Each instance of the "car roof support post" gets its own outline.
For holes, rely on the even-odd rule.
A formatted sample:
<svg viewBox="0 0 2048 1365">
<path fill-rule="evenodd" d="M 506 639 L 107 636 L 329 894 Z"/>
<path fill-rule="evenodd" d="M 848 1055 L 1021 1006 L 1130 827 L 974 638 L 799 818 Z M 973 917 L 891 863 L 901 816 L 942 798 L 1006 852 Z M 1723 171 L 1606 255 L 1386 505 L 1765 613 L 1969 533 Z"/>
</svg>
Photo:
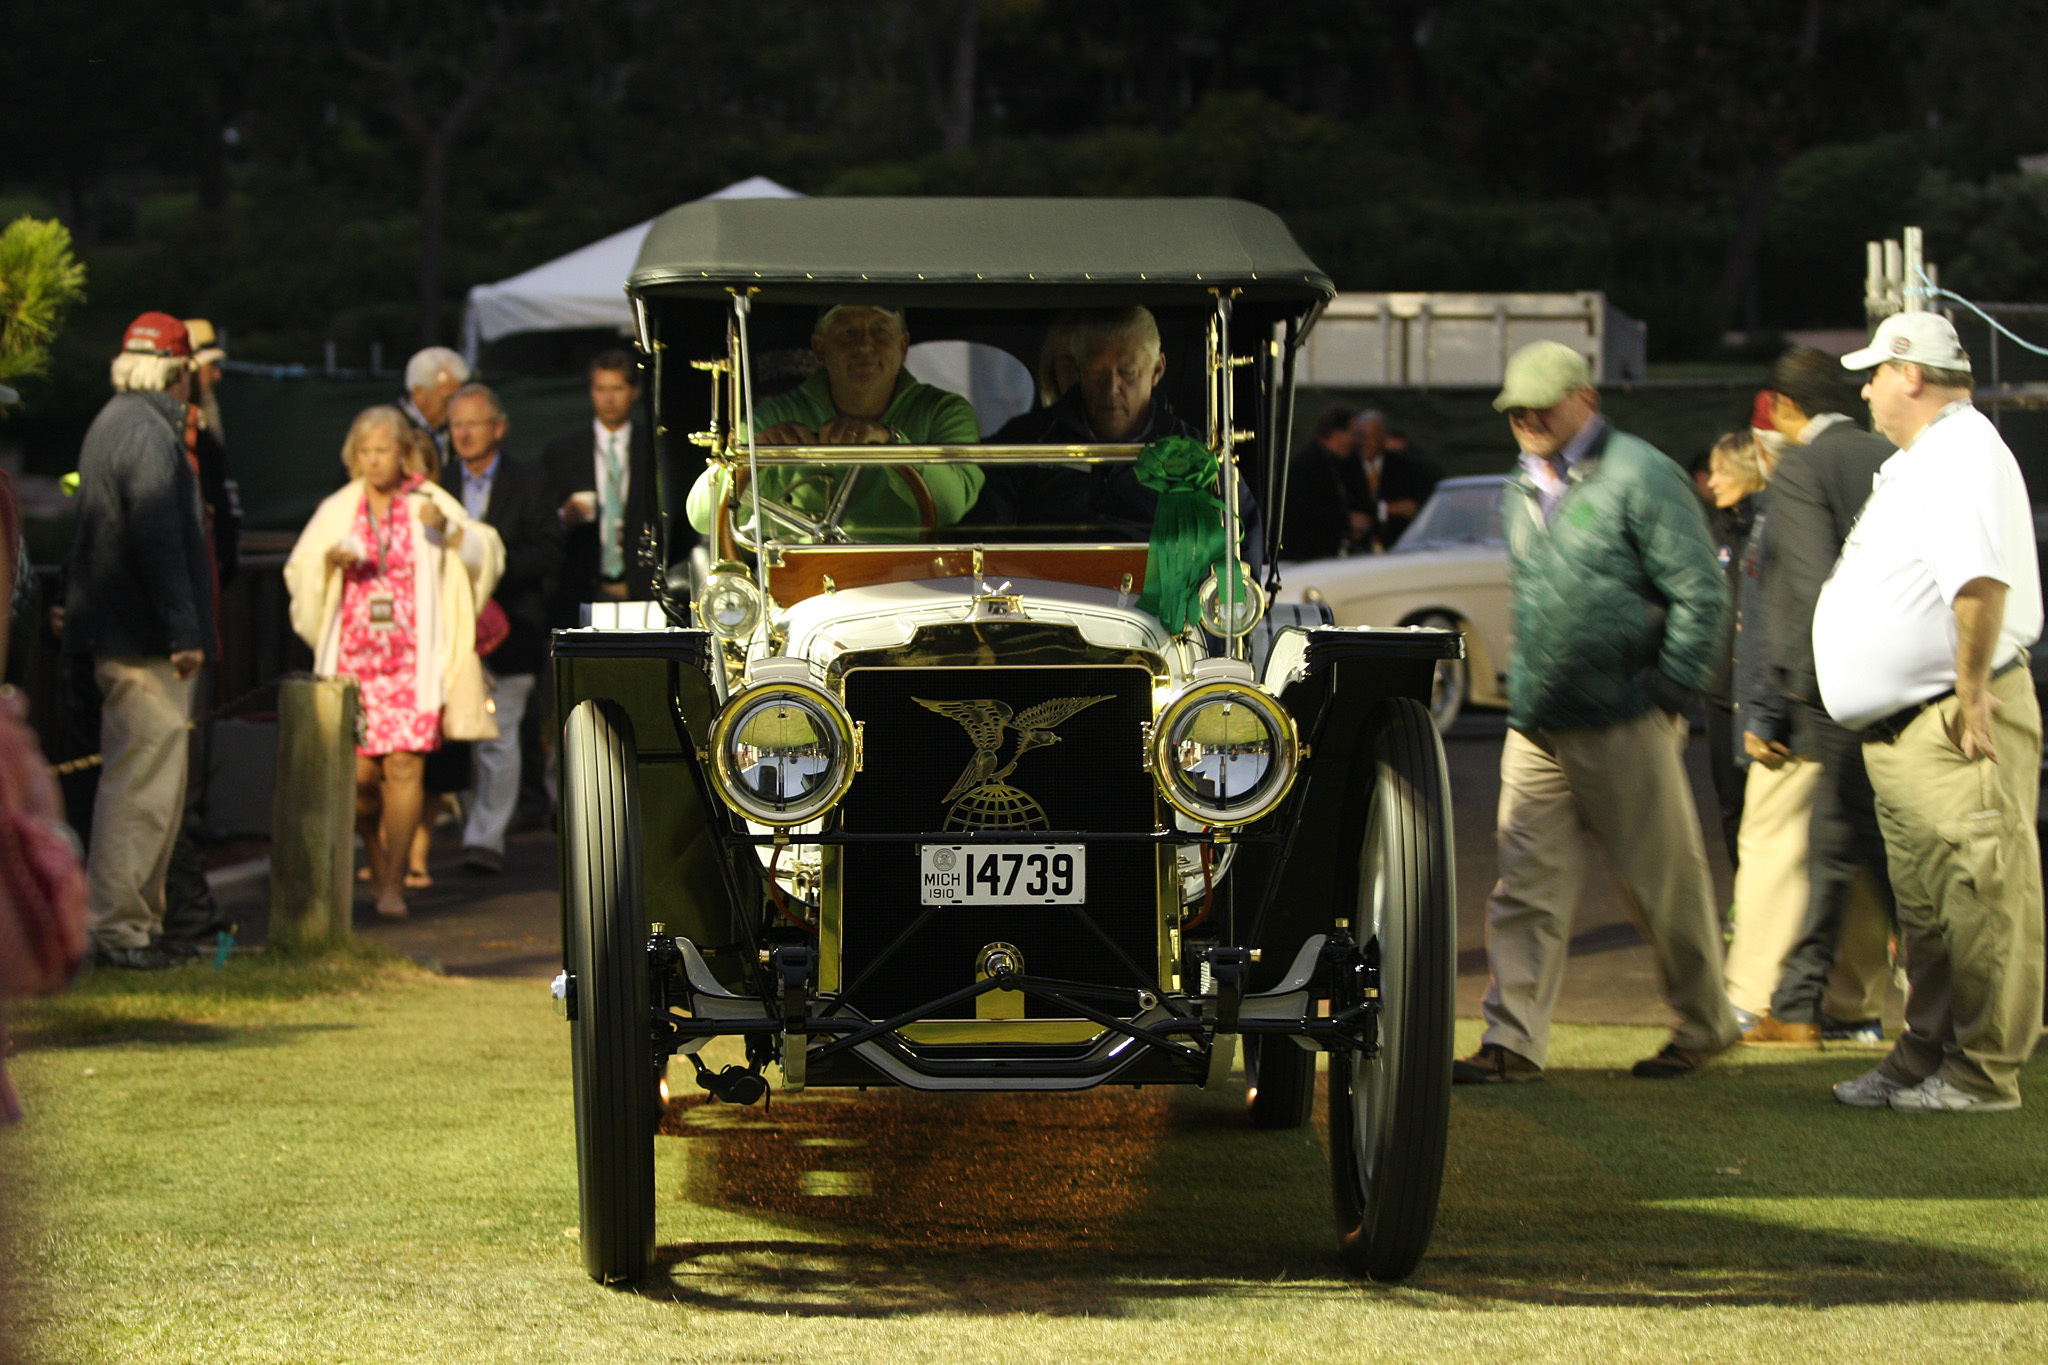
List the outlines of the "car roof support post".
<svg viewBox="0 0 2048 1365">
<path fill-rule="evenodd" d="M 770 591 L 770 557 L 766 524 L 762 511 L 762 488 L 755 435 L 755 410 L 748 325 L 753 290 L 733 287 L 729 289 L 732 301 L 738 389 L 742 402 L 740 425 L 745 437 L 749 474 L 749 487 L 752 497 L 752 521 L 756 538 L 755 575 L 764 606 L 755 629 L 764 641 L 768 637 L 770 611 L 773 601 Z"/>
</svg>

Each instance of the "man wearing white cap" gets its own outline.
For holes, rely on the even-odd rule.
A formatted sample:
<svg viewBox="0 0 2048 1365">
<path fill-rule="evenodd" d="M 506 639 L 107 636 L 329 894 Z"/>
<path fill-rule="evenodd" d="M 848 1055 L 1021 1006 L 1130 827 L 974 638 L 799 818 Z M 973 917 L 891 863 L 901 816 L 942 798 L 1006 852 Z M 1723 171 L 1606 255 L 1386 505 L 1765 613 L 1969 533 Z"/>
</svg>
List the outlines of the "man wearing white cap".
<svg viewBox="0 0 2048 1365">
<path fill-rule="evenodd" d="M 1868 347 L 1842 358 L 1846 369 L 1870 372 L 1863 390 L 1877 431 L 1900 448 L 1880 469 L 1870 496 L 1817 603 L 1813 629 L 1816 672 L 1823 701 L 1836 722 L 1864 732 L 1863 752 L 1887 849 L 1909 984 L 1906 1031 L 1878 1068 L 1833 1090 L 1842 1104 L 1916 1112 L 1987 1112 L 2019 1108 L 2018 1074 L 2040 1034 L 2043 984 L 2042 891 L 2036 821 L 2042 722 L 2026 660 L 2044 620 L 2029 498 L 2015 459 L 1992 424 L 1971 405 L 1971 365 L 1950 322 L 1936 313 L 1908 312 L 1885 319 Z"/>
</svg>

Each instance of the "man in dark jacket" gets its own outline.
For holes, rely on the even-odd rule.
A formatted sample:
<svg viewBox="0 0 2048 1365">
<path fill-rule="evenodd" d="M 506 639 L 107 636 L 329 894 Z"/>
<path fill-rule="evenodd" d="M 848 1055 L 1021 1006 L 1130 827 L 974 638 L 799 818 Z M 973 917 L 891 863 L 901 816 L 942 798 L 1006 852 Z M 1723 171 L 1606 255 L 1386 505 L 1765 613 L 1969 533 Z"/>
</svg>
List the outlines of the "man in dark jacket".
<svg viewBox="0 0 2048 1365">
<path fill-rule="evenodd" d="M 1688 1075 L 1736 1041 L 1739 1031 L 1723 988 L 1720 932 L 1701 828 L 1685 765 L 1685 701 L 1709 678 L 1729 596 L 1698 500 L 1679 465 L 1646 443 L 1604 423 L 1585 357 L 1557 342 L 1537 342 L 1511 356 L 1495 407 L 1509 414 L 1523 469 L 1504 494 L 1503 527 L 1510 549 L 1516 639 L 1509 667 L 1510 730 L 1503 749 L 1498 823 L 1499 879 L 1488 904 L 1488 950 L 1492 979 L 1482 1004 L 1487 1026 L 1480 1049 L 1453 1068 L 1461 1084 L 1540 1079 L 1547 1054 L 1551 1016 L 1562 981 L 1572 918 L 1596 844 L 1604 850 L 1651 939 L 1677 1026 L 1663 1051 L 1635 1065 L 1635 1076 L 1654 1079 Z"/>
<path fill-rule="evenodd" d="M 562 559 L 562 530 L 555 503 L 539 471 L 513 462 L 501 452 L 508 421 L 496 394 L 481 384 L 468 384 L 458 389 L 448 405 L 450 440 L 458 459 L 443 471 L 443 486 L 462 499 L 468 512 L 496 529 L 505 545 L 505 568 L 492 598 L 505 613 L 511 631 L 487 660 L 499 737 L 474 745 L 475 781 L 463 841 L 463 864 L 473 871 L 491 873 L 502 871 L 504 845 L 519 796 L 522 772 L 520 729 L 537 677 L 548 656 L 549 599 Z"/>
<path fill-rule="evenodd" d="M 1352 506 L 1345 484 L 1345 465 L 1352 462 L 1352 409 L 1339 404 L 1326 408 L 1317 418 L 1310 442 L 1293 456 L 1289 465 L 1282 538 L 1282 561 L 1309 561 L 1339 555 L 1350 541 L 1363 539 L 1369 530 L 1368 515 Z"/>
<path fill-rule="evenodd" d="M 425 434 L 434 444 L 438 465 L 443 473 L 452 460 L 453 452 L 449 428 L 450 405 L 453 394 L 470 380 L 471 374 L 468 364 L 460 354 L 445 347 L 433 346 L 418 351 L 409 359 L 405 372 L 406 391 L 396 403 L 415 429 Z"/>
<path fill-rule="evenodd" d="M 1799 937 L 1785 961 L 1768 1011 L 1743 1034 L 1748 1043 L 1818 1046 L 1829 1029 L 1844 1038 L 1883 1040 L 1878 1020 L 1825 1020 L 1822 1010 L 1852 884 L 1859 869 L 1867 871 L 1886 915 L 1894 913 L 1884 845 L 1858 734 L 1835 724 L 1821 704 L 1813 651 L 1814 606 L 1881 465 L 1895 453 L 1890 443 L 1859 428 L 1842 410 L 1852 402 L 1838 362 L 1819 350 L 1801 347 L 1788 351 L 1774 366 L 1770 387 L 1775 425 L 1793 443 L 1776 471 L 1764 551 L 1771 567 L 1765 581 L 1769 673 L 1785 700 L 1785 722 L 1765 734 L 1750 726 L 1752 753 L 1770 749 L 1818 761 L 1822 770 L 1810 819 L 1808 913 Z"/>
<path fill-rule="evenodd" d="M 1197 435 L 1155 389 L 1167 369 L 1157 325 L 1149 310 L 1141 307 L 1079 314 L 1072 325 L 1071 347 L 1080 380 L 1055 403 L 1015 417 L 990 438 L 990 444 L 1149 444 L 1171 436 Z M 1107 463 L 1090 467 L 1034 465 L 991 466 L 976 503 L 963 525 L 1014 527 L 1030 539 L 1050 541 L 1147 540 L 1150 536 L 1159 493 L 1139 483 L 1131 463 Z M 1261 567 L 1262 522 L 1257 504 L 1240 477 L 1241 546 L 1255 570 Z"/>
<path fill-rule="evenodd" d="M 652 439 L 646 424 L 633 416 L 640 396 L 636 365 L 624 351 L 610 349 L 591 360 L 588 371 L 593 420 L 587 425 L 550 441 L 543 451 L 542 467 L 564 528 L 563 563 L 551 611 L 554 626 L 576 627 L 583 604 L 604 600 L 645 600 L 653 595 L 648 571 L 639 563 L 640 541 L 655 519 Z"/>
<path fill-rule="evenodd" d="M 1382 552 L 1394 546 L 1441 479 L 1441 470 L 1406 451 L 1405 440 L 1397 450 L 1383 414 L 1369 409 L 1355 414 L 1351 424 L 1353 458 L 1341 467 L 1350 508 L 1363 514 L 1364 529 L 1352 537 L 1353 552 Z"/>
<path fill-rule="evenodd" d="M 102 770 L 93 812 L 88 864 L 96 957 L 104 966 L 156 970 L 177 961 L 160 946 L 166 871 L 183 809 L 188 757 L 186 730 L 193 680 L 216 646 L 214 569 L 195 470 L 186 445 L 192 350 L 185 325 L 164 313 L 144 313 L 130 325 L 112 371 L 116 392 L 92 424 L 81 447 L 75 531 L 68 561 L 63 643 L 66 654 L 90 657 L 103 698 L 101 729 Z"/>
</svg>

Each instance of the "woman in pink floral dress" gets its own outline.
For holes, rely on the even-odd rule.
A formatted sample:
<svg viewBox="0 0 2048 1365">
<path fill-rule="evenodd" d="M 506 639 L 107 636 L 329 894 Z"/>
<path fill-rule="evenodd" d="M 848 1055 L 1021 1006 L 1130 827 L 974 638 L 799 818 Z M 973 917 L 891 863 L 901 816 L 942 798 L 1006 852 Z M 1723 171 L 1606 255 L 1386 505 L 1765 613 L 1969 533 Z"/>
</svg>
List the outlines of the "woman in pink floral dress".
<svg viewBox="0 0 2048 1365">
<path fill-rule="evenodd" d="M 357 680 L 361 721 L 357 748 L 358 826 L 369 852 L 378 915 L 403 918 L 406 857 L 422 812 L 424 755 L 438 748 L 450 649 L 474 649 L 474 605 L 480 578 L 495 581 L 503 551 L 491 529 L 469 519 L 456 501 L 416 470 L 404 417 L 396 408 L 377 407 L 358 415 L 344 447 L 344 462 L 356 478 L 317 510 L 286 567 L 295 627 L 315 646 L 319 672 Z M 460 593 L 465 611 L 448 611 L 449 590 Z"/>
</svg>

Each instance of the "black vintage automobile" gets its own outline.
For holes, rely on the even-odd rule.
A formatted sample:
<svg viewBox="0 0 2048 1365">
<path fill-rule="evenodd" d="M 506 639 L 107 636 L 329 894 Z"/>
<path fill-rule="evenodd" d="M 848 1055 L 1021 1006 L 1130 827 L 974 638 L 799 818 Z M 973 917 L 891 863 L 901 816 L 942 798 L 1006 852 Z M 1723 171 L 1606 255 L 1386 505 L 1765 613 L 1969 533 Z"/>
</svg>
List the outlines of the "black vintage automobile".
<svg viewBox="0 0 2048 1365">
<path fill-rule="evenodd" d="M 1334 289 L 1273 214 L 1234 200 L 879 199 L 697 202 L 656 221 L 628 285 L 655 406 L 662 535 L 639 548 L 663 570 L 660 603 L 594 606 L 591 626 L 553 637 L 562 736 L 564 970 L 555 992 L 572 1031 L 583 1254 L 599 1281 L 636 1278 L 654 1249 L 654 1136 L 672 1071 L 742 1104 L 780 1087 L 898 1085 L 933 1091 L 1059 1091 L 1114 1084 L 1212 1086 L 1230 1083 L 1242 1044 L 1250 1123 L 1279 1129 L 1311 1121 L 1318 1054 L 1325 1054 L 1338 1243 L 1356 1273 L 1386 1281 L 1408 1275 L 1430 1240 L 1444 1160 L 1451 1056 L 1455 895 L 1446 766 L 1427 705 L 1437 661 L 1462 656 L 1462 637 L 1442 630 L 1337 629 L 1313 606 L 1275 607 L 1278 520 L 1296 353 Z M 875 309 L 932 343 L 980 406 L 981 431 L 1042 402 L 1032 373 L 1081 319 L 1145 311 L 1164 365 L 1152 398 L 1183 414 L 1182 487 L 1157 492 L 1160 447 L 1091 440 L 918 443 L 893 427 L 879 444 L 771 444 L 756 407 L 805 373 L 806 345 L 834 307 Z M 1018 486 L 1021 477 L 1155 490 L 1158 522 L 1147 531 L 1083 498 L 1005 520 L 947 508 L 932 488 Z M 1206 537 L 1218 548 L 1190 615 L 1145 594 L 1189 570 L 1173 556 Z M 743 1038 L 746 1063 L 713 1071 L 697 1054 L 716 1037 Z M 692 492 L 716 522 L 702 548 L 684 518 Z M 903 515 L 855 517 L 879 486 Z"/>
</svg>

